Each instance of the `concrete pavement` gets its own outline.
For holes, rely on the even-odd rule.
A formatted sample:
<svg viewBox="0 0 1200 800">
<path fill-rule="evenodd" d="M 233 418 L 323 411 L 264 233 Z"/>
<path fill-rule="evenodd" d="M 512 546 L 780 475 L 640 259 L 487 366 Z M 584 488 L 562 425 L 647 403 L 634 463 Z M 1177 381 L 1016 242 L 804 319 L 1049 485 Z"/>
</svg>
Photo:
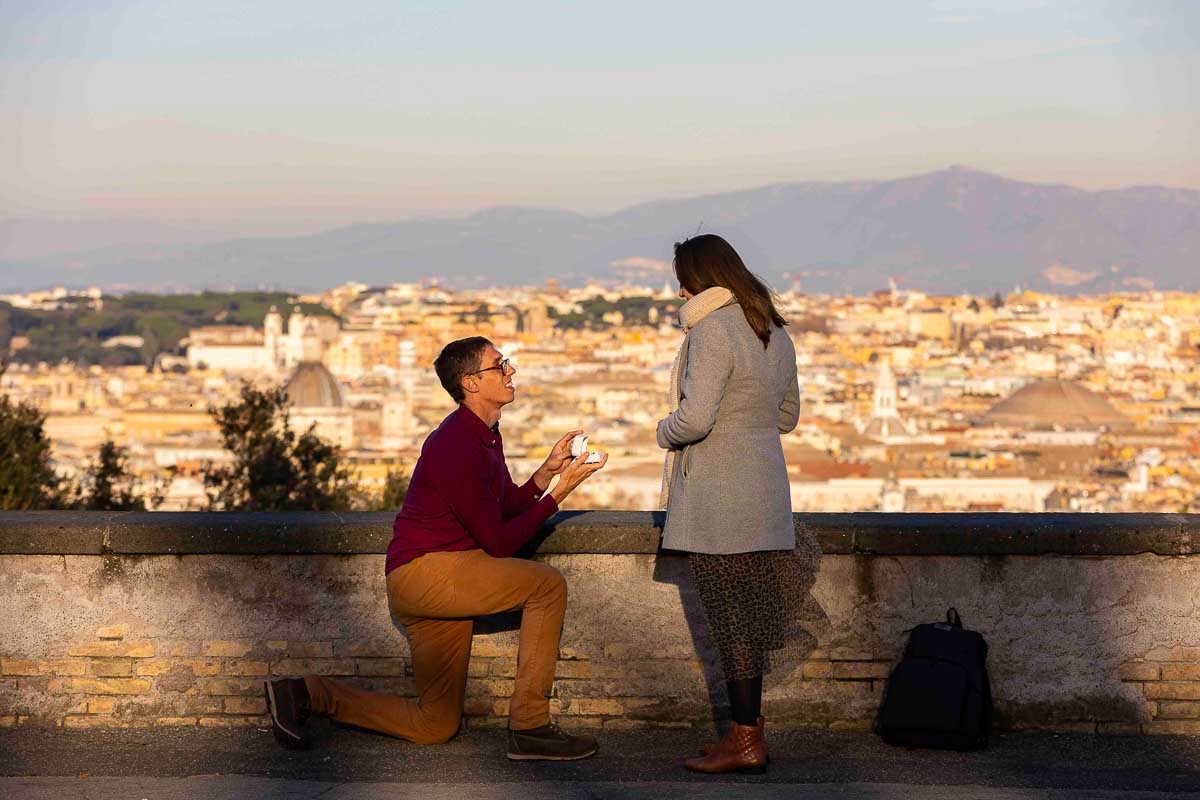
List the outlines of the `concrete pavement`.
<svg viewBox="0 0 1200 800">
<path fill-rule="evenodd" d="M 730 797 L 730 787 L 682 782 L 621 783 L 609 782 L 561 782 L 489 784 L 371 783 L 337 783 L 278 780 L 237 776 L 203 776 L 191 778 L 0 778 L 0 796 L 17 800 L 141 798 L 145 800 L 359 800 L 462 800 L 467 797 L 488 800 L 601 800 L 607 798 L 630 798 L 634 800 L 661 800 L 672 797 L 687 797 L 696 800 L 724 800 Z M 1037 800 L 1175 800 L 1200 796 L 1196 793 L 1078 789 L 1006 788 L 1001 787 L 855 783 L 851 784 L 771 784 L 736 787 L 737 797 L 755 800 L 790 800 L 803 797 L 817 800 Z"/>
<path fill-rule="evenodd" d="M 325 725 L 320 726 L 317 747 L 306 754 L 278 750 L 267 731 L 191 729 L 75 731 L 12 729 L 0 732 L 0 797 L 28 800 L 71 797 L 91 799 L 258 798 L 489 798 L 604 798 L 727 797 L 732 787 L 740 798 L 792 797 L 963 800 L 1118 798 L 1200 798 L 1200 738 L 1027 733 L 998 736 L 990 749 L 975 754 L 891 749 L 869 733 L 819 730 L 771 733 L 772 765 L 767 775 L 707 778 L 684 772 L 680 759 L 695 752 L 708 735 L 696 730 L 605 732 L 599 756 L 582 762 L 521 764 L 506 761 L 501 731 L 471 731 L 440 747 L 420 747 L 355 730 Z"/>
</svg>

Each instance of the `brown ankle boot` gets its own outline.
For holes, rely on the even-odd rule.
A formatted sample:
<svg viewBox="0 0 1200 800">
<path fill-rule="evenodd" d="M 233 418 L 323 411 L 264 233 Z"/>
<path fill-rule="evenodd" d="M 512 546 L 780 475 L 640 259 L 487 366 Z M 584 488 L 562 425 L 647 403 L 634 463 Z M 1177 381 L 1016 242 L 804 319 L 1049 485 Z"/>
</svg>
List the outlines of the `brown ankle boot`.
<svg viewBox="0 0 1200 800">
<path fill-rule="evenodd" d="M 737 771 L 743 773 L 760 774 L 766 771 L 766 767 L 769 760 L 764 734 L 764 726 L 761 718 L 757 726 L 746 726 L 733 723 L 725 737 L 705 756 L 686 760 L 685 765 L 690 771 L 713 774 Z"/>
<path fill-rule="evenodd" d="M 704 744 L 702 747 L 702 752 L 704 755 L 708 755 L 716 750 L 721 745 L 721 741 L 716 743 Z M 757 727 L 762 728 L 764 727 L 764 718 L 760 715 L 757 719 Z M 764 732 L 764 743 L 765 741 L 765 730 Z"/>
</svg>

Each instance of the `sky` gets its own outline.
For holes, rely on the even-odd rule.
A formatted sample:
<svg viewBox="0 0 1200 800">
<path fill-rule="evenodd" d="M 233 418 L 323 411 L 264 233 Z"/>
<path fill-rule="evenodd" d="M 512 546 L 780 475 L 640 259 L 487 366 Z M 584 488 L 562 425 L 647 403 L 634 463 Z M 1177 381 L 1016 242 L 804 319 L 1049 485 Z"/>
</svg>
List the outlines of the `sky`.
<svg viewBox="0 0 1200 800">
<path fill-rule="evenodd" d="M 601 214 L 650 200 L 691 196 L 784 182 L 886 179 L 962 164 L 1019 179 L 1100 189 L 1145 184 L 1200 188 L 1200 3 L 1189 0 L 938 2 L 810 2 L 530 1 L 300 0 L 0 0 L 0 219 L 100 220 L 131 217 L 236 234 L 296 233 L 418 216 L 459 216 L 493 206 L 534 206 Z"/>
</svg>

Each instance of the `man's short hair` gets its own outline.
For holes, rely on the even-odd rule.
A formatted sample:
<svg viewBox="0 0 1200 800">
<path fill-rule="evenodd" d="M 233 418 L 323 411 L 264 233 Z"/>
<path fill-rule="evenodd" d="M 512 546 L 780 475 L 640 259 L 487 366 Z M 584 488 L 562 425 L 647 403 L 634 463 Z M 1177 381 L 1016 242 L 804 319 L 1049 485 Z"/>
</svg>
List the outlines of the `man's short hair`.
<svg viewBox="0 0 1200 800">
<path fill-rule="evenodd" d="M 436 372 L 443 387 L 455 401 L 461 403 L 466 396 L 462 386 L 462 379 L 467 375 L 480 369 L 482 355 L 485 349 L 493 343 L 483 336 L 475 336 L 453 341 L 444 346 L 434 362 Z"/>
</svg>

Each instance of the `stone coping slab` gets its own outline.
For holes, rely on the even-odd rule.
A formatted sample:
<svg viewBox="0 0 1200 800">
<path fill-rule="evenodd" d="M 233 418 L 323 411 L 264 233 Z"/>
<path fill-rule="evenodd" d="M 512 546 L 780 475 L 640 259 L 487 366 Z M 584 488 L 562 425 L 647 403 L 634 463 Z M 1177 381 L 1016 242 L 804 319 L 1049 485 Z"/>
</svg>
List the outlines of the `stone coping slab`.
<svg viewBox="0 0 1200 800">
<path fill-rule="evenodd" d="M 0 554 L 106 555 L 203 554 L 383 554 L 391 537 L 393 512 L 126 512 L 28 511 L 0 513 Z M 1131 555 L 1145 553 L 1167 556 L 1200 554 L 1200 515 L 1140 513 L 1108 514 L 1046 513 L 805 513 L 794 515 L 796 526 L 812 531 L 826 554 L 1003 556 L 1053 554 L 1075 556 Z M 555 515 L 527 549 L 527 554 L 656 554 L 665 513 L 642 511 L 563 511 Z"/>
</svg>

